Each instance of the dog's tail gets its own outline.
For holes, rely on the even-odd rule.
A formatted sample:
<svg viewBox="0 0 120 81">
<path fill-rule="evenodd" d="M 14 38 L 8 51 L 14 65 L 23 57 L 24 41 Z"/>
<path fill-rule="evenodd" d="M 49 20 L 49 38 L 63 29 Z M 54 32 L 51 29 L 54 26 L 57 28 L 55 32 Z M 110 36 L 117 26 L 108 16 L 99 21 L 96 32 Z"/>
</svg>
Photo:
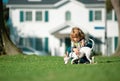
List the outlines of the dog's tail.
<svg viewBox="0 0 120 81">
<path fill-rule="evenodd" d="M 92 42 L 92 46 L 91 49 L 93 49 L 93 48 L 95 44 L 95 43 L 92 38 L 91 40 L 90 38 L 88 39 Z"/>
</svg>

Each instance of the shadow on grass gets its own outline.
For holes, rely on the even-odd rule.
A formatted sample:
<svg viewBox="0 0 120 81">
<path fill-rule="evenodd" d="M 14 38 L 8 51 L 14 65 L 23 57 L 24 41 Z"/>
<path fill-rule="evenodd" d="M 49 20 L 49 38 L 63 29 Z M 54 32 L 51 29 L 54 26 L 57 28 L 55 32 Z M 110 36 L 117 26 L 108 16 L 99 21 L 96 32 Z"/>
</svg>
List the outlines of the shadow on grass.
<svg viewBox="0 0 120 81">
<path fill-rule="evenodd" d="M 99 61 L 99 63 L 120 63 L 120 60 L 106 60 L 104 61 Z"/>
</svg>

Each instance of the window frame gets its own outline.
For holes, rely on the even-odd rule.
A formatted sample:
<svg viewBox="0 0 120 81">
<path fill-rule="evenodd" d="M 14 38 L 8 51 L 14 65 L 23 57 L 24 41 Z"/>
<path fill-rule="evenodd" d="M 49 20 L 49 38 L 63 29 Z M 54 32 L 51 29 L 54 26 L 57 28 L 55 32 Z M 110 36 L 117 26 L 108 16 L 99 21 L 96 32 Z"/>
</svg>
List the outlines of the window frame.
<svg viewBox="0 0 120 81">
<path fill-rule="evenodd" d="M 89 12 L 89 22 L 102 21 L 102 10 L 97 9 L 99 10 L 90 9 Z M 95 12 L 97 12 L 100 11 L 100 19 L 96 19 L 97 16 L 96 15 L 97 13 Z"/>
<path fill-rule="evenodd" d="M 31 11 L 25 11 L 24 14 L 25 12 L 25 17 L 24 17 L 26 22 L 29 22 L 33 21 L 33 12 Z M 31 14 L 31 19 L 29 21 L 29 18 L 27 14 L 27 13 L 31 13 L 30 16 Z M 27 18 L 28 18 L 28 19 L 27 20 Z"/>
<path fill-rule="evenodd" d="M 108 21 L 112 21 L 113 19 L 113 11 L 108 12 L 110 13 L 106 13 L 107 15 L 106 14 L 107 20 Z M 110 17 L 110 18 L 109 19 L 109 17 Z"/>
<path fill-rule="evenodd" d="M 43 11 L 35 11 L 35 21 L 38 22 L 42 22 L 44 20 L 43 16 L 43 14 L 44 16 Z M 40 20 L 38 19 L 37 21 L 37 13 L 40 12 L 41 14 L 41 19 Z"/>
<path fill-rule="evenodd" d="M 67 21 L 71 21 L 71 12 L 70 11 L 66 11 L 65 14 L 65 20 Z"/>
<path fill-rule="evenodd" d="M 100 10 L 96 10 L 93 12 L 94 16 L 93 14 L 94 20 L 95 21 L 102 21 L 102 11 Z M 96 17 L 99 17 L 95 15 L 99 14 L 95 12 L 100 12 L 99 16 L 101 16 L 99 18 L 101 19 L 96 19 Z"/>
</svg>

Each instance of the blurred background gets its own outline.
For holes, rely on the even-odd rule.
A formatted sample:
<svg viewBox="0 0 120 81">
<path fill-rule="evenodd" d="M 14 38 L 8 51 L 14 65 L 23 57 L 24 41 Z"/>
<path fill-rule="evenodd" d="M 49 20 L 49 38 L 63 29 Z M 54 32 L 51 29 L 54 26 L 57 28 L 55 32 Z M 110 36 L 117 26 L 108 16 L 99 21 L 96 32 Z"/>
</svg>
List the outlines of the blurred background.
<svg viewBox="0 0 120 81">
<path fill-rule="evenodd" d="M 86 39 L 91 38 L 95 41 L 94 54 L 99 54 L 104 56 L 108 56 L 112 55 L 115 51 L 118 43 L 118 26 L 116 14 L 114 10 L 112 10 L 108 13 L 107 14 L 105 0 L 3 0 L 5 9 L 4 13 L 7 17 L 6 24 L 9 29 L 9 31 L 10 37 L 12 41 L 18 48 L 22 49 L 24 53 L 29 54 L 36 53 L 34 54 L 41 55 L 46 55 L 59 56 L 63 56 L 66 50 L 71 44 L 69 36 L 72 27 L 79 27 L 85 33 L 86 37 Z"/>
</svg>

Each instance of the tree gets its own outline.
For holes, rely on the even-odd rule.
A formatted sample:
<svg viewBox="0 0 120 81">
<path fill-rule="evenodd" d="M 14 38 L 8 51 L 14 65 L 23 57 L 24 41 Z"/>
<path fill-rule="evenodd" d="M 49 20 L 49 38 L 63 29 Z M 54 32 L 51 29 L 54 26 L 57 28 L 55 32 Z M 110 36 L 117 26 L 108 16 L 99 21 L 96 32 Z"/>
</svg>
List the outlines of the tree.
<svg viewBox="0 0 120 81">
<path fill-rule="evenodd" d="M 9 32 L 7 26 L 5 26 L 5 21 L 3 15 L 3 5 L 2 0 L 0 0 L 0 55 L 4 54 L 5 55 L 12 55 L 19 54 L 22 52 L 14 45 L 9 36 Z"/>
<path fill-rule="evenodd" d="M 118 40 L 118 45 L 116 50 L 115 55 L 120 55 L 120 0 L 109 0 L 107 1 L 111 1 L 111 3 L 113 7 L 114 11 L 115 10 L 118 22 L 118 33 L 119 31 Z"/>
</svg>

